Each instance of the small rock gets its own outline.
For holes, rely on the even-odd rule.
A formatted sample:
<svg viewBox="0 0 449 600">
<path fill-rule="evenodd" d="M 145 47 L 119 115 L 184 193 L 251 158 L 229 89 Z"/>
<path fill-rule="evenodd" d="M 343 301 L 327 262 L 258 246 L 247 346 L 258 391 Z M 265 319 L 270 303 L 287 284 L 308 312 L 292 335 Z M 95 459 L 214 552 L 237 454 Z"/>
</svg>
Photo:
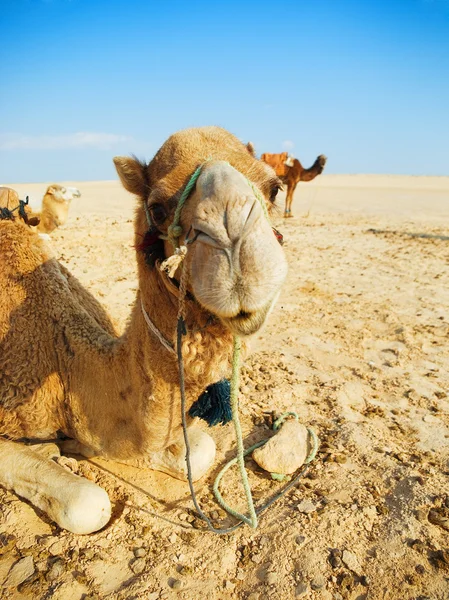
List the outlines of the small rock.
<svg viewBox="0 0 449 600">
<path fill-rule="evenodd" d="M 415 570 L 418 574 L 422 575 L 425 574 L 425 567 L 421 564 L 419 564 L 415 566 Z"/>
<path fill-rule="evenodd" d="M 439 508 L 433 508 L 429 511 L 428 516 L 428 520 L 433 524 L 439 526 L 449 532 L 449 509 L 445 507 L 441 507 Z"/>
<path fill-rule="evenodd" d="M 184 585 L 182 581 L 177 579 L 175 579 L 171 581 L 170 586 L 173 590 L 181 590 L 183 586 Z"/>
<path fill-rule="evenodd" d="M 48 572 L 45 578 L 49 581 L 54 581 L 64 573 L 64 563 L 62 559 L 57 559 L 53 564 Z"/>
<path fill-rule="evenodd" d="M 296 544 L 301 545 L 305 542 L 306 539 L 305 536 L 301 535 L 297 535 L 295 538 L 295 540 Z"/>
<path fill-rule="evenodd" d="M 310 585 L 313 590 L 319 590 L 323 588 L 326 584 L 326 580 L 322 575 L 318 575 L 312 580 Z"/>
<path fill-rule="evenodd" d="M 141 558 L 145 556 L 146 556 L 147 552 L 146 549 L 142 548 L 138 548 L 134 549 L 134 556 L 137 558 Z"/>
<path fill-rule="evenodd" d="M 32 556 L 26 556 L 15 563 L 10 570 L 6 579 L 3 585 L 6 587 L 17 587 L 27 579 L 35 572 L 34 562 Z"/>
<path fill-rule="evenodd" d="M 302 513 L 309 514 L 315 511 L 316 507 L 311 501 L 307 500 L 303 500 L 302 502 L 297 505 L 297 510 Z"/>
<path fill-rule="evenodd" d="M 308 592 L 308 584 L 304 582 L 303 582 L 299 584 L 298 584 L 295 590 L 295 597 L 301 597 L 307 594 Z"/>
<path fill-rule="evenodd" d="M 341 551 L 337 550 L 332 550 L 329 559 L 329 561 L 331 565 L 334 569 L 340 568 L 343 564 L 341 558 L 342 554 Z"/>
<path fill-rule="evenodd" d="M 14 535 L 8 534 L 2 534 L 4 533 L 0 534 L 0 556 L 8 554 L 9 552 L 13 550 L 16 545 L 17 541 L 16 537 Z"/>
<path fill-rule="evenodd" d="M 144 558 L 137 558 L 137 559 L 133 561 L 131 565 L 131 569 L 135 574 L 139 574 L 143 572 L 145 570 L 146 564 Z"/>
<path fill-rule="evenodd" d="M 253 592 L 248 595 L 246 600 L 259 600 L 260 597 L 258 593 L 254 592 Z"/>
<path fill-rule="evenodd" d="M 310 451 L 309 440 L 309 434 L 307 428 L 296 420 L 291 420 L 285 422 L 272 438 L 263 447 L 254 450 L 252 456 L 256 463 L 262 468 L 267 471 L 282 474 L 290 474 L 294 472 L 303 465 Z"/>
<path fill-rule="evenodd" d="M 265 580 L 268 585 L 273 585 L 277 583 L 278 579 L 278 574 L 275 572 L 268 572 L 266 575 Z"/>
<path fill-rule="evenodd" d="M 345 565 L 352 571 L 358 575 L 360 576 L 361 572 L 361 569 L 360 564 L 356 556 L 352 552 L 345 550 L 342 555 L 342 560 Z"/>
</svg>

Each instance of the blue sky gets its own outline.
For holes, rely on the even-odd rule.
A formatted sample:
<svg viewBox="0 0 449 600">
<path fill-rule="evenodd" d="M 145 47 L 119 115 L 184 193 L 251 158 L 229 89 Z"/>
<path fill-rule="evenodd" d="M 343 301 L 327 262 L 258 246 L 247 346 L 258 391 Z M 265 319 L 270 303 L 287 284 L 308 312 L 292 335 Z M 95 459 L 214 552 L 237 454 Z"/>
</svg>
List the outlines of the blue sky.
<svg viewBox="0 0 449 600">
<path fill-rule="evenodd" d="M 0 0 L 1 43 L 0 48 L 0 182 L 114 179 L 113 155 L 134 153 L 149 160 L 168 135 L 181 128 L 214 124 L 224 126 L 243 140 L 255 142 L 257 152 L 280 152 L 287 149 L 308 166 L 320 152 L 328 155 L 327 173 L 380 173 L 449 175 L 449 0 L 358 0 L 230 1 L 74 0 Z"/>
</svg>

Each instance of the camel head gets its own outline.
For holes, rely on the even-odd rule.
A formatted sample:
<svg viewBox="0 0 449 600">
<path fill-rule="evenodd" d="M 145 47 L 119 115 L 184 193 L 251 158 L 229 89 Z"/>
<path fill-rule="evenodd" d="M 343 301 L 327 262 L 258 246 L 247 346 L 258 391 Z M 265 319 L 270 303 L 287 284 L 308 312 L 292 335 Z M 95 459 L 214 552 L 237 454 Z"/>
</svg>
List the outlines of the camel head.
<svg viewBox="0 0 449 600">
<path fill-rule="evenodd" d="M 169 138 L 148 165 L 134 158 L 116 157 L 114 161 L 122 183 L 127 190 L 139 196 L 142 202 L 136 217 L 136 241 L 142 240 L 149 228 L 145 207 L 151 220 L 153 234 L 166 236 L 173 221 L 178 201 L 193 173 L 201 165 L 201 170 L 196 183 L 182 209 L 180 219 L 180 245 L 186 240 L 194 240 L 188 247 L 186 262 L 189 289 L 203 309 L 215 316 L 231 331 L 240 335 L 252 335 L 262 326 L 279 293 L 287 272 L 287 263 L 282 249 L 271 227 L 268 216 L 281 183 L 270 167 L 255 158 L 251 150 L 228 132 L 217 126 L 180 131 Z M 163 249 L 166 257 L 173 253 L 173 246 L 166 240 Z M 138 257 L 140 269 L 145 262 Z"/>
<path fill-rule="evenodd" d="M 48 187 L 46 191 L 45 196 L 50 197 L 57 202 L 61 202 L 70 203 L 73 198 L 77 198 L 81 196 L 80 192 L 77 188 L 73 187 L 67 187 L 57 184 L 53 184 Z"/>
</svg>

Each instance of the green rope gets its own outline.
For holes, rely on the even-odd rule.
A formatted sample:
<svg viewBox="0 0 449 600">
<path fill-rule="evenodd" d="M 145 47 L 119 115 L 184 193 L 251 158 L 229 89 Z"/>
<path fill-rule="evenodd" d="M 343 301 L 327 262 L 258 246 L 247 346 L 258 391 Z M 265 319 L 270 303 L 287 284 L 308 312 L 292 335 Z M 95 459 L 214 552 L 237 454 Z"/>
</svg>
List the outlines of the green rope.
<svg viewBox="0 0 449 600">
<path fill-rule="evenodd" d="M 243 443 L 241 427 L 238 412 L 239 374 L 240 376 L 240 360 L 241 342 L 239 336 L 234 336 L 233 351 L 231 386 L 231 405 L 233 421 L 237 444 L 237 459 L 247 502 L 250 517 L 241 514 L 227 506 L 227 512 L 254 528 L 258 526 L 258 521 L 255 509 L 244 461 L 245 451 Z M 217 492 L 222 500 L 218 502 L 223 506 L 224 502 L 218 490 L 217 484 Z"/>
<path fill-rule="evenodd" d="M 174 248 L 179 248 L 179 239 L 183 232 L 182 227 L 180 224 L 181 211 L 191 192 L 194 187 L 203 167 L 203 163 L 195 170 L 185 188 L 178 202 L 178 204 L 174 214 L 173 222 L 168 228 L 168 237 Z"/>
<path fill-rule="evenodd" d="M 237 457 L 228 462 L 218 475 L 214 483 L 213 490 L 217 501 L 224 510 L 241 521 L 232 527 L 220 529 L 215 528 L 210 520 L 204 513 L 198 503 L 193 485 L 190 457 L 191 451 L 187 430 L 184 367 L 182 352 L 182 338 L 186 333 L 185 323 L 181 313 L 178 318 L 177 337 L 177 347 L 181 400 L 181 412 L 183 433 L 186 447 L 187 478 L 193 502 L 198 514 L 206 523 L 210 531 L 220 534 L 225 534 L 234 531 L 245 523 L 255 529 L 258 524 L 258 516 L 288 491 L 307 470 L 309 464 L 315 457 L 318 447 L 318 441 L 314 432 L 309 430 L 313 443 L 313 448 L 302 469 L 281 491 L 256 510 L 255 508 L 244 462 L 244 458 L 255 449 L 265 444 L 269 440 L 264 440 L 253 445 L 245 451 L 243 443 L 242 432 L 238 414 L 238 403 L 241 342 L 239 336 L 234 336 L 231 385 L 231 407 L 237 443 Z M 244 515 L 231 508 L 224 500 L 219 490 L 219 484 L 224 474 L 232 465 L 238 463 L 248 507 L 249 516 Z M 179 239 L 183 232 L 180 220 L 182 210 L 202 170 L 203 164 L 195 170 L 180 197 L 174 216 L 172 224 L 168 227 L 168 238 L 175 249 L 179 247 Z M 261 205 L 267 220 L 269 220 L 267 206 L 259 191 L 252 182 L 247 179 L 249 185 Z M 274 423 L 274 428 L 278 429 L 282 424 L 283 420 L 289 416 L 293 416 L 298 419 L 297 413 L 285 413 Z M 148 207 L 145 207 L 148 222 L 151 223 Z M 180 296 L 180 305 L 183 300 Z"/>
<path fill-rule="evenodd" d="M 260 515 L 275 502 L 289 491 L 296 483 L 307 471 L 310 464 L 316 457 L 319 446 L 319 441 L 317 436 L 313 429 L 307 428 L 311 441 L 312 448 L 301 469 L 298 473 L 283 489 L 264 504 L 256 509 L 256 514 Z M 213 487 L 213 492 L 218 503 L 227 513 L 237 518 L 243 522 L 248 523 L 248 520 L 238 513 L 227 504 L 223 498 L 219 490 L 219 486 L 224 475 L 228 469 L 239 462 L 239 456 L 236 456 L 227 463 L 220 471 L 216 477 Z M 273 425 L 273 430 L 277 430 L 281 427 L 284 420 L 289 416 L 294 416 L 297 421 L 299 416 L 293 412 L 286 412 L 277 419 Z M 243 454 L 243 458 L 250 454 L 256 449 L 266 444 L 270 438 L 258 442 L 246 449 Z M 283 474 L 271 473 L 272 480 L 284 481 L 288 476 Z"/>
</svg>

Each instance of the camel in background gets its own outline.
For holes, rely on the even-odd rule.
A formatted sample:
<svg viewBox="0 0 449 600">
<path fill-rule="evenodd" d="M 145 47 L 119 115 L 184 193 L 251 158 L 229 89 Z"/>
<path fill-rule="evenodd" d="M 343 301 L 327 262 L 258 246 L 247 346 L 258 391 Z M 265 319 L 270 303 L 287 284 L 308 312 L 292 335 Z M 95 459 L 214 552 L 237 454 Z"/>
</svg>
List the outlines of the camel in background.
<svg viewBox="0 0 449 600">
<path fill-rule="evenodd" d="M 321 174 L 327 161 L 327 157 L 323 155 L 319 155 L 312 166 L 306 170 L 298 159 L 288 155 L 288 152 L 278 154 L 273 154 L 265 153 L 261 155 L 261 160 L 273 167 L 277 175 L 287 187 L 284 216 L 286 218 L 293 217 L 291 210 L 294 192 L 299 181 L 311 181 L 317 176 Z"/>
<path fill-rule="evenodd" d="M 97 485 L 77 476 L 15 440 L 25 438 L 50 439 L 59 431 L 70 438 L 67 450 L 88 456 L 99 455 L 140 467 L 159 470 L 185 481 L 186 477 L 186 453 L 181 424 L 181 403 L 175 347 L 180 284 L 159 268 L 159 262 L 174 254 L 167 236 L 180 197 L 195 170 L 202 164 L 201 172 L 182 210 L 177 230 L 181 244 L 190 241 L 183 268 L 187 290 L 185 302 L 187 332 L 182 343 L 185 373 L 186 413 L 209 385 L 228 375 L 234 335 L 246 336 L 256 333 L 265 322 L 287 273 L 286 258 L 265 214 L 280 185 L 280 180 L 235 137 L 217 126 L 180 131 L 169 138 L 148 165 L 128 156 L 113 159 L 123 186 L 138 198 L 134 232 L 139 286 L 125 333 L 119 338 L 105 310 L 81 284 L 50 253 L 50 249 L 13 210 L 15 199 L 5 194 L 8 211 L 2 211 L 0 222 L 0 357 L 0 484 L 23 496 L 46 513 L 62 527 L 76 533 L 90 533 L 106 525 L 112 511 L 107 493 Z M 193 480 L 201 478 L 214 463 L 215 442 L 187 415 Z"/>
<path fill-rule="evenodd" d="M 40 218 L 40 222 L 38 226 L 39 233 L 48 235 L 57 228 L 65 224 L 67 220 L 69 208 L 72 200 L 81 196 L 80 191 L 74 187 L 67 187 L 57 184 L 53 184 L 48 187 L 42 200 L 41 208 L 38 212 Z"/>
</svg>

